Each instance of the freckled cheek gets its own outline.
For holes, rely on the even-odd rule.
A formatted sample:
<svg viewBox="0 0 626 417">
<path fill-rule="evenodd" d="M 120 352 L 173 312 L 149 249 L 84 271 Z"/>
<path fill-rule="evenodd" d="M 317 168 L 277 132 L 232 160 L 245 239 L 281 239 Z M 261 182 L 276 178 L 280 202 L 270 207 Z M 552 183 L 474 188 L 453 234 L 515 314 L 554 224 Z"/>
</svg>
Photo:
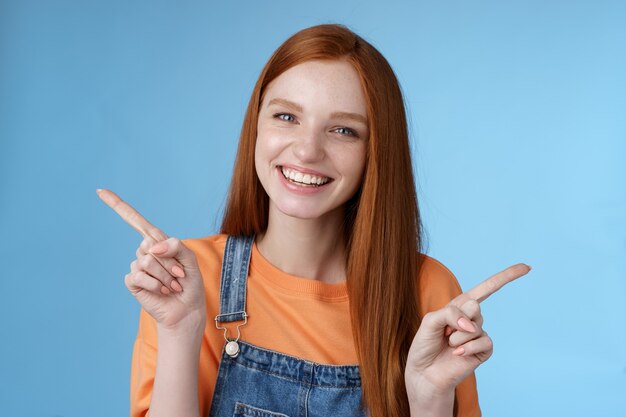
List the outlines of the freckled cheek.
<svg viewBox="0 0 626 417">
<path fill-rule="evenodd" d="M 269 135 L 265 134 L 257 136 L 257 140 L 255 150 L 255 162 L 258 164 L 265 165 L 271 169 L 270 165 L 275 162 L 276 158 L 278 158 L 285 149 L 285 141 L 276 135 Z"/>
<path fill-rule="evenodd" d="M 365 170 L 365 150 L 361 148 L 354 148 L 350 149 L 343 149 L 328 153 L 334 156 L 334 165 L 344 172 L 344 175 L 354 176 L 359 179 L 356 181 L 360 182 Z"/>
</svg>

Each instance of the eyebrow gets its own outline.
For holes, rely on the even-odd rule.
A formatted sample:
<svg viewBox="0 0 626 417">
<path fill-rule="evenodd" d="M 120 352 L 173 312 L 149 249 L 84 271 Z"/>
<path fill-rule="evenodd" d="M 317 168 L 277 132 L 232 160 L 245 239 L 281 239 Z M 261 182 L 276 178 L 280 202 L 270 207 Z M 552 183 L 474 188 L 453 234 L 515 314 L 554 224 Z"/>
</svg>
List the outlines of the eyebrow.
<svg viewBox="0 0 626 417">
<path fill-rule="evenodd" d="M 345 112 L 335 112 L 330 115 L 331 118 L 340 119 L 351 120 L 359 122 L 368 125 L 368 119 L 362 115 L 357 113 Z M 274 98 L 268 103 L 268 107 L 274 104 L 278 104 L 292 109 L 298 112 L 303 112 L 303 107 L 295 102 L 281 98 Z"/>
</svg>

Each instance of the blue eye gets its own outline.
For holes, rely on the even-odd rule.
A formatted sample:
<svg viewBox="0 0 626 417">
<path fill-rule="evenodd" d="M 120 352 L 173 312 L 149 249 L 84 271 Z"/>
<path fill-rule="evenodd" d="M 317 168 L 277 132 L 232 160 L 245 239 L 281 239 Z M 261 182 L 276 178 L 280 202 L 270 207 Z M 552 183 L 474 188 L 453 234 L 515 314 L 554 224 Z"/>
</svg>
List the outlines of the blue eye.
<svg viewBox="0 0 626 417">
<path fill-rule="evenodd" d="M 337 131 L 341 131 L 339 133 L 343 136 L 351 136 L 357 138 L 359 137 L 358 133 L 354 130 L 346 127 L 340 127 L 334 130 Z M 288 113 L 274 113 L 273 117 L 286 122 L 291 122 L 295 121 L 295 117 L 292 114 Z M 341 130 L 342 130 L 344 131 L 342 133 Z"/>
<path fill-rule="evenodd" d="M 274 117 L 284 121 L 292 121 L 292 120 L 288 120 L 281 116 L 285 116 L 293 118 L 292 119 L 294 118 L 293 115 L 292 115 L 288 113 L 276 113 L 278 114 L 274 114 Z"/>
<path fill-rule="evenodd" d="M 358 137 L 358 135 L 354 130 L 344 127 L 339 127 L 341 128 L 337 128 L 337 130 L 343 130 L 347 132 L 343 134 L 345 135 L 351 136 Z"/>
</svg>

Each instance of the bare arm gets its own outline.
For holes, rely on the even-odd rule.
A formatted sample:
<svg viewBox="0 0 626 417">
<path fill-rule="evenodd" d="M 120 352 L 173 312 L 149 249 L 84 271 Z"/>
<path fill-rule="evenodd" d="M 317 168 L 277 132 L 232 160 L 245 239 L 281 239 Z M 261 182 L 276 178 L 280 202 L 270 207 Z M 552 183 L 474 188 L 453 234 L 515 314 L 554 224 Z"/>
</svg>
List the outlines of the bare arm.
<svg viewBox="0 0 626 417">
<path fill-rule="evenodd" d="M 419 397 L 409 401 L 410 413 L 411 417 L 452 417 L 453 413 L 454 399 L 454 389 L 448 392 L 438 394 L 425 392 L 426 390 L 418 388 L 416 391 L 421 393 Z"/>
<path fill-rule="evenodd" d="M 190 324 L 183 329 L 169 329 L 158 325 L 158 342 L 157 365 L 149 413 L 150 417 L 173 416 L 184 417 L 199 417 L 198 384 L 199 354 L 205 323 L 204 319 Z"/>
<path fill-rule="evenodd" d="M 199 417 L 198 377 L 200 349 L 206 323 L 206 312 L 203 279 L 194 253 L 183 244 L 179 239 L 171 238 L 150 223 L 132 207 L 123 201 L 114 193 L 108 190 L 98 190 L 99 197 L 145 238 L 136 252 L 137 259 L 131 263 L 131 272 L 125 276 L 125 283 L 128 289 L 157 324 L 157 358 L 149 412 L 150 417 Z"/>
</svg>

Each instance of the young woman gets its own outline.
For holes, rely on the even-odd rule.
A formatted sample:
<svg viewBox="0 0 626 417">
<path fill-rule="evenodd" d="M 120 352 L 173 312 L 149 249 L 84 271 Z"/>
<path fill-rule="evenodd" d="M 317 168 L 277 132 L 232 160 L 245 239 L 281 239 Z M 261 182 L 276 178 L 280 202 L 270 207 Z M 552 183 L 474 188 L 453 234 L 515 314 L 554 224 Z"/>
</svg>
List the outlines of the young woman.
<svg viewBox="0 0 626 417">
<path fill-rule="evenodd" d="M 264 68 L 253 91 L 243 125 L 227 206 L 220 235 L 182 241 L 166 236 L 110 191 L 98 190 L 99 196 L 145 237 L 124 283 L 142 305 L 138 335 L 134 346 L 131 382 L 131 415 L 215 417 L 238 416 L 480 416 L 473 370 L 492 355 L 492 342 L 483 329 L 479 302 L 508 282 L 528 272 L 530 268 L 520 263 L 494 276 L 464 295 L 452 274 L 439 262 L 421 253 L 421 227 L 413 177 L 405 112 L 399 84 L 387 60 L 371 45 L 342 25 L 320 25 L 300 31 L 278 48 Z"/>
</svg>

